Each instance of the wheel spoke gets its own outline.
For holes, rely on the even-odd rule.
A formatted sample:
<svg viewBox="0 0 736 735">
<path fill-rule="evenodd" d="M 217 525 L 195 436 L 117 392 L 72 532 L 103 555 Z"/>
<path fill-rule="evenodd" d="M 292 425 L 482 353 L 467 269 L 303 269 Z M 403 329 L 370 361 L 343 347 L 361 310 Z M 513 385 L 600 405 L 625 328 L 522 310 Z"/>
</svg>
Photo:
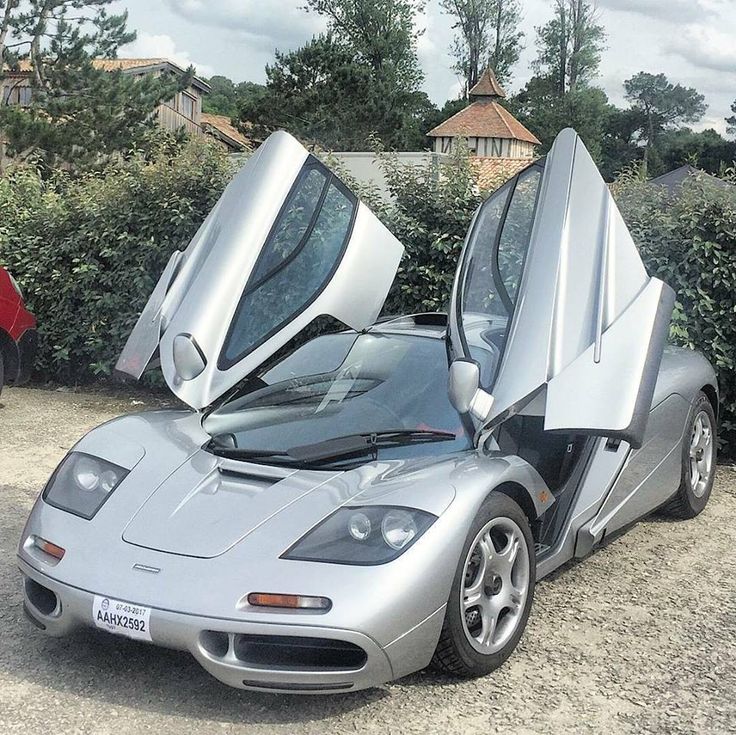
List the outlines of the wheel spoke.
<svg viewBox="0 0 736 735">
<path fill-rule="evenodd" d="M 701 433 L 701 438 L 699 446 L 700 449 L 705 450 L 710 446 L 711 440 L 711 433 L 710 428 L 704 427 Z"/>
<path fill-rule="evenodd" d="M 479 636 L 479 642 L 485 646 L 490 646 L 492 643 L 494 635 L 496 630 L 498 618 L 498 613 L 493 610 L 490 605 L 486 605 L 482 611 L 482 629 Z"/>
<path fill-rule="evenodd" d="M 698 462 L 695 457 L 690 457 L 690 465 L 691 485 L 694 489 L 696 487 L 700 481 L 700 474 Z"/>
<path fill-rule="evenodd" d="M 699 445 L 701 439 L 702 431 L 702 420 L 699 416 L 694 423 L 693 434 L 691 440 L 691 448 L 696 449 Z"/>
<path fill-rule="evenodd" d="M 520 545 L 520 540 L 514 533 L 510 538 L 509 544 L 500 555 L 501 560 L 508 570 L 510 572 L 513 567 L 517 557 Z"/>
</svg>

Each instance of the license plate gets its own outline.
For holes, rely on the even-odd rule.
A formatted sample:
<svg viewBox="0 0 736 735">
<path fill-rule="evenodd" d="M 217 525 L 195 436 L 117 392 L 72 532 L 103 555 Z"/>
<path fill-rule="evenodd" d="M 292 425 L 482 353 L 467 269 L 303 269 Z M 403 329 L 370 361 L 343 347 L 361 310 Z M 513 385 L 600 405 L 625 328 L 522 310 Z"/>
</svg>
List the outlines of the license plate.
<svg viewBox="0 0 736 735">
<path fill-rule="evenodd" d="M 93 620 L 96 627 L 109 632 L 140 640 L 152 641 L 150 633 L 150 620 L 151 608 L 133 604 L 111 598 L 95 595 L 93 606 Z"/>
</svg>

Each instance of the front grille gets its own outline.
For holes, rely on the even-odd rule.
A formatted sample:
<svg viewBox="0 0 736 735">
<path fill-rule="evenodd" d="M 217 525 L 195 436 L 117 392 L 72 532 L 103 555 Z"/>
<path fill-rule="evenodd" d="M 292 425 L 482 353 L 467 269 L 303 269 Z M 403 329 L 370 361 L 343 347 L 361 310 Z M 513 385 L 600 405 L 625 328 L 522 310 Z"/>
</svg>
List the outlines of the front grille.
<svg viewBox="0 0 736 735">
<path fill-rule="evenodd" d="M 367 653 L 360 647 L 347 641 L 310 637 L 242 634 L 230 634 L 214 631 L 204 631 L 200 637 L 201 646 L 214 658 L 223 659 L 230 654 L 238 661 L 249 667 L 271 670 L 310 671 L 345 671 L 358 670 L 364 666 L 367 660 Z"/>
</svg>

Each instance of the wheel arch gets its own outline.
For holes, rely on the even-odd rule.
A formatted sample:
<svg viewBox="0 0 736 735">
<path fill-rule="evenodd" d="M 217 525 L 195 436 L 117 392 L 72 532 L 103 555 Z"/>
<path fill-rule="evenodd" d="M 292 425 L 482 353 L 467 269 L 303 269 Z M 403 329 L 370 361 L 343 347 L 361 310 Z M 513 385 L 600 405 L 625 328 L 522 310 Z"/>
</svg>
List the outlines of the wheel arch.
<svg viewBox="0 0 736 735">
<path fill-rule="evenodd" d="M 516 502 L 520 506 L 526 517 L 531 527 L 539 516 L 533 497 L 532 491 L 517 481 L 506 481 L 493 488 L 487 497 L 495 493 L 503 494 Z"/>
<path fill-rule="evenodd" d="M 717 424 L 719 417 L 719 402 L 718 393 L 715 387 L 712 384 L 708 383 L 704 385 L 699 389 L 706 395 L 713 409 Z"/>
</svg>

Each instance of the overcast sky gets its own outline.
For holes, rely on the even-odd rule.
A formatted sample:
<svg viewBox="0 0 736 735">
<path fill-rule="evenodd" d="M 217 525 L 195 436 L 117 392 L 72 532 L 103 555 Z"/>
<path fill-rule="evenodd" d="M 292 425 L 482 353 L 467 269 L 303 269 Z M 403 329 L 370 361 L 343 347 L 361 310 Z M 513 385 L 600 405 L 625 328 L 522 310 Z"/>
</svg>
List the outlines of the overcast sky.
<svg viewBox="0 0 736 735">
<path fill-rule="evenodd" d="M 696 128 L 713 127 L 723 133 L 731 102 L 736 99 L 736 0 L 598 0 L 600 19 L 609 34 L 598 81 L 615 104 L 624 105 L 622 81 L 639 71 L 664 72 L 671 81 L 694 87 L 705 96 L 709 106 L 704 119 Z M 184 64 L 193 63 L 201 75 L 222 74 L 236 81 L 265 81 L 264 66 L 273 59 L 273 51 L 295 49 L 324 28 L 322 19 L 301 9 L 304 0 L 117 0 L 118 8 L 128 8 L 131 28 L 138 30 L 138 39 L 120 55 L 163 56 Z M 448 97 L 456 97 L 460 87 L 447 50 L 453 34 L 451 18 L 440 11 L 439 0 L 428 0 L 426 10 L 417 20 L 417 27 L 425 29 L 419 43 L 419 56 L 425 75 L 425 89 L 434 102 L 441 105 Z M 551 14 L 551 0 L 522 0 L 526 48 L 515 71 L 512 92 L 524 84 L 530 75 L 529 63 L 534 56 L 535 27 L 547 21 Z"/>
</svg>

